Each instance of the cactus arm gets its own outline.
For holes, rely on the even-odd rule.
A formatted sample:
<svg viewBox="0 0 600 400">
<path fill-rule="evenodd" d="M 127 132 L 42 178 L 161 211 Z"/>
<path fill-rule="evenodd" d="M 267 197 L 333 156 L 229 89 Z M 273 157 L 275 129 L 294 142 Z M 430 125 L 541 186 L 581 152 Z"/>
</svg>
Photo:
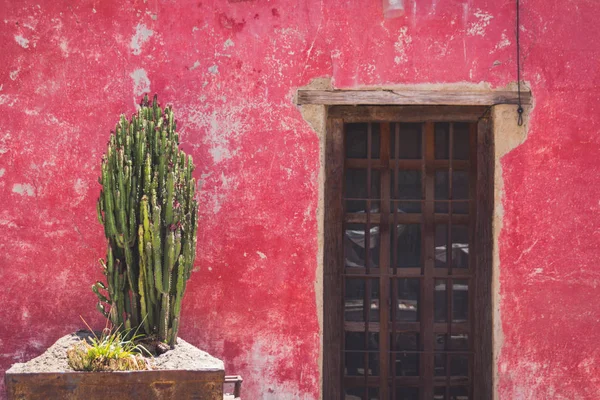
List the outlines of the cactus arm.
<svg viewBox="0 0 600 400">
<path fill-rule="evenodd" d="M 175 232 L 174 239 L 174 253 L 173 258 L 174 260 L 178 259 L 181 252 L 182 244 L 182 236 L 180 230 L 179 230 Z"/>
<path fill-rule="evenodd" d="M 129 290 L 124 297 L 124 304 L 125 314 L 126 314 L 124 319 L 122 328 L 128 330 L 132 329 L 132 322 L 131 324 L 132 316 L 132 304 L 129 292 Z"/>
<path fill-rule="evenodd" d="M 106 310 L 105 306 L 101 303 L 99 301 L 96 305 L 97 310 L 106 318 L 110 318 L 109 315 L 109 314 Z"/>
<path fill-rule="evenodd" d="M 167 188 L 166 186 L 167 194 L 166 203 L 165 218 L 165 222 L 168 228 L 173 222 L 173 204 L 174 182 L 174 174 L 171 170 L 167 176 Z"/>
<path fill-rule="evenodd" d="M 122 242 L 124 243 L 128 241 L 128 233 L 126 228 L 125 215 L 125 211 L 124 196 L 122 196 L 122 192 L 117 189 L 115 192 L 116 217 L 117 227 L 117 231 L 119 235 L 123 237 L 124 241 Z"/>
<path fill-rule="evenodd" d="M 92 290 L 96 295 L 98 298 L 99 302 L 105 303 L 109 303 L 109 301 L 107 297 L 102 294 L 98 289 L 102 289 L 106 290 L 106 289 L 105 285 L 101 282 L 99 281 L 92 285 Z"/>
<path fill-rule="evenodd" d="M 126 300 L 130 300 L 130 309 L 128 312 L 128 320 L 131 319 L 132 327 L 137 327 L 140 319 L 141 319 L 138 311 L 139 293 L 138 280 L 139 270 L 138 272 L 139 265 L 134 265 L 134 257 L 132 249 L 128 246 L 125 246 L 124 250 L 126 263 L 126 275 L 130 291 L 131 291 L 130 296 L 126 296 Z M 131 328 L 131 326 L 126 326 L 127 330 Z"/>
<path fill-rule="evenodd" d="M 154 266 L 152 258 L 152 234 L 150 226 L 149 213 L 149 208 L 147 196 L 143 196 L 140 209 L 141 213 L 140 218 L 141 222 L 140 227 L 140 234 L 138 240 L 139 245 L 140 263 L 144 262 L 144 285 L 146 286 L 147 290 L 146 294 L 148 298 L 149 306 L 147 309 L 149 314 L 151 309 L 151 305 L 156 303 L 156 298 L 154 284 L 154 274 L 153 272 Z"/>
<path fill-rule="evenodd" d="M 185 286 L 186 277 L 184 265 L 185 265 L 185 259 L 183 255 L 179 255 L 178 262 L 179 267 L 177 268 L 178 274 L 177 273 L 176 294 L 175 299 L 173 307 L 173 323 L 172 327 L 175 334 L 178 330 L 179 324 L 179 319 L 181 311 L 181 307 Z M 169 339 L 169 345 L 174 346 L 176 338 L 174 336 Z"/>
<path fill-rule="evenodd" d="M 160 218 L 161 212 L 159 206 L 154 206 L 153 211 L 153 232 L 152 236 L 153 242 L 152 244 L 153 248 L 154 268 L 155 286 L 158 293 L 163 293 L 164 291 L 162 283 L 162 262 L 163 258 L 162 253 L 162 248 L 160 226 Z"/>
<path fill-rule="evenodd" d="M 164 188 L 165 169 L 166 163 L 166 157 L 167 147 L 166 132 L 164 129 L 161 133 L 158 147 L 158 161 L 159 183 L 159 191 L 162 195 Z"/>
<path fill-rule="evenodd" d="M 153 263 L 152 242 L 146 242 L 145 245 L 146 264 L 147 268 L 146 270 L 147 274 L 146 283 L 149 290 L 149 299 L 152 307 L 155 307 L 157 303 L 157 296 L 161 293 L 157 291 L 155 286 L 155 282 L 152 271 L 153 271 Z M 150 308 L 148 311 L 151 316 L 153 315 L 153 308 Z"/>
<path fill-rule="evenodd" d="M 129 209 L 134 211 L 138 196 L 138 191 L 136 186 L 138 179 L 135 177 L 132 178 L 134 187 L 133 187 L 132 191 L 129 196 L 129 206 L 128 204 Z M 130 210 L 129 216 L 129 237 L 134 237 L 135 229 L 137 225 L 136 216 L 136 212 L 131 212 Z"/>
<path fill-rule="evenodd" d="M 139 279 L 138 288 L 140 300 L 141 315 L 143 322 L 144 328 L 146 332 L 150 332 L 150 320 L 148 317 L 148 309 L 151 309 L 151 305 L 147 307 L 148 296 L 146 293 L 146 260 L 144 256 L 144 246 L 143 237 L 144 233 L 143 226 L 140 224 L 138 232 L 138 244 L 140 256 L 139 265 Z"/>
<path fill-rule="evenodd" d="M 162 294 L 162 300 L 160 312 L 159 323 L 159 336 L 160 340 L 164 341 L 168 341 L 168 335 L 170 312 L 169 308 L 170 306 L 170 298 L 169 294 Z"/>
<path fill-rule="evenodd" d="M 106 222 L 105 226 L 106 230 L 107 238 L 111 238 L 112 236 L 116 234 L 116 229 L 114 217 L 113 202 L 112 184 L 112 180 L 106 164 L 103 164 L 102 170 L 104 190 L 103 189 L 102 193 L 104 197 L 102 204 L 105 206 L 104 211 Z"/>
<path fill-rule="evenodd" d="M 97 208 L 96 206 L 97 213 L 97 217 L 100 224 L 104 225 L 104 218 L 102 214 L 102 208 L 103 210 L 102 201 L 102 192 L 97 202 Z"/>
<path fill-rule="evenodd" d="M 163 251 L 164 255 L 162 277 L 163 275 L 163 294 L 168 295 L 170 291 L 171 277 L 171 273 L 173 269 L 174 265 L 175 257 L 174 233 L 172 231 L 168 231 L 165 246 Z"/>
</svg>

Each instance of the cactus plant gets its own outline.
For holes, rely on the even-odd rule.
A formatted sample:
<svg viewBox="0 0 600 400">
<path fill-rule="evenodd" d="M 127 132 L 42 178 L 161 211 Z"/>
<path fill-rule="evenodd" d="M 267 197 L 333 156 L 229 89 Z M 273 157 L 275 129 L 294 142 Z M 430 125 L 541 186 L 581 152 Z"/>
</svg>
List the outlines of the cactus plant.
<svg viewBox="0 0 600 400">
<path fill-rule="evenodd" d="M 107 151 L 103 158 L 100 182 L 102 189 L 97 205 L 97 213 L 108 241 L 106 260 L 100 260 L 108 284 L 98 281 L 91 287 L 98 298 L 97 309 L 116 326 L 126 330 L 139 326 L 141 332 L 155 337 L 173 347 L 177 337 L 182 300 L 195 258 L 198 207 L 195 198 L 195 179 L 191 176 L 194 168 L 192 158 L 179 149 L 179 140 L 171 106 L 161 110 L 155 95 L 151 105 L 146 95 L 139 110 L 129 121 L 123 115 L 110 136 Z"/>
</svg>

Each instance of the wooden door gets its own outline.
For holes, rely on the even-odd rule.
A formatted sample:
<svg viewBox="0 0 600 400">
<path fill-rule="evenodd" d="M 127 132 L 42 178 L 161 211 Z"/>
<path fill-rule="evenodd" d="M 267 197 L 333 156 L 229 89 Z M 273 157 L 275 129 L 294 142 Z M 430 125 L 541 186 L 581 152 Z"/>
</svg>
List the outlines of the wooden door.
<svg viewBox="0 0 600 400">
<path fill-rule="evenodd" d="M 324 398 L 338 399 L 452 400 L 485 399 L 474 394 L 490 391 L 491 383 L 481 383 L 483 370 L 491 370 L 491 327 L 489 286 L 477 279 L 489 280 L 489 260 L 476 254 L 491 252 L 491 246 L 481 245 L 477 231 L 491 226 L 489 218 L 478 212 L 478 202 L 491 200 L 481 194 L 491 187 L 482 181 L 490 178 L 478 174 L 478 164 L 489 162 L 481 157 L 478 143 L 490 144 L 490 140 L 483 140 L 488 126 L 460 115 L 440 116 L 439 107 L 428 108 L 436 118 L 429 118 L 426 113 L 407 114 L 398 107 L 376 107 L 378 119 L 365 119 L 365 107 L 341 108 L 332 112 L 328 126 L 326 204 L 324 351 Z M 492 208 L 484 206 L 486 213 Z"/>
</svg>

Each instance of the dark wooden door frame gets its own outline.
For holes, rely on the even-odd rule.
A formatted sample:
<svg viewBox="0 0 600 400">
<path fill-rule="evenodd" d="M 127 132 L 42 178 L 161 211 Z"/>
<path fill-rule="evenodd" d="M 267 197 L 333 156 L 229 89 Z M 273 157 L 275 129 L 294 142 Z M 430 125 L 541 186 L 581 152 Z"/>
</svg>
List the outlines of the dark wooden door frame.
<svg viewBox="0 0 600 400">
<path fill-rule="evenodd" d="M 491 399 L 493 387 L 492 304 L 492 263 L 493 239 L 492 224 L 494 201 L 494 146 L 492 121 L 485 107 L 455 106 L 334 106 L 328 108 L 325 142 L 324 242 L 323 263 L 323 400 L 342 400 L 343 367 L 342 362 L 342 327 L 344 323 L 342 277 L 344 267 L 343 258 L 343 236 L 344 126 L 344 122 L 384 122 L 388 121 L 419 122 L 433 121 L 438 122 L 452 121 L 477 122 L 477 181 L 475 197 L 477 208 L 474 237 L 475 261 L 478 272 L 474 283 L 475 309 L 475 336 L 474 349 L 477 349 L 473 362 L 474 383 L 473 398 L 479 400 Z"/>
</svg>

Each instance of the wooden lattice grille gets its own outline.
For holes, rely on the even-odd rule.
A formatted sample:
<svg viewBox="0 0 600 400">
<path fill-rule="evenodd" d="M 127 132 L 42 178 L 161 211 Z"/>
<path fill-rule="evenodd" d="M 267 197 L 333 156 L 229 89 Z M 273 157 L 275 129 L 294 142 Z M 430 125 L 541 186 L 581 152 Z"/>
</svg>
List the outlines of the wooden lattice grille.
<svg viewBox="0 0 600 400">
<path fill-rule="evenodd" d="M 342 274 L 343 330 L 341 351 L 342 399 L 455 400 L 473 399 L 473 318 L 474 251 L 474 216 L 476 212 L 475 189 L 477 178 L 477 124 L 473 122 L 389 122 L 343 123 L 344 178 L 343 183 Z"/>
</svg>

